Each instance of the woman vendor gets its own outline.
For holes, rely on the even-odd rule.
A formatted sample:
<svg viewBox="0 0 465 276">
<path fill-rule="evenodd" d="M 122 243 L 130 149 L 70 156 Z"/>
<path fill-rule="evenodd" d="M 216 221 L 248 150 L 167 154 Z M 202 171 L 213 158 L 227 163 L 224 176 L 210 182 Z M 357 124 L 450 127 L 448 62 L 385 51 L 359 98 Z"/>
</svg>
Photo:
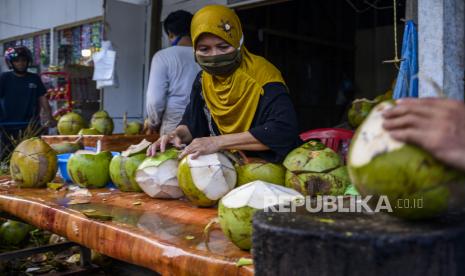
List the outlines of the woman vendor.
<svg viewBox="0 0 465 276">
<path fill-rule="evenodd" d="M 189 102 L 179 126 L 172 132 L 162 136 L 147 150 L 147 154 L 153 156 L 159 150 L 163 153 L 168 143 L 178 147 L 187 144 L 179 158 L 192 153 L 192 158 L 225 150 L 239 150 L 246 151 L 247 155 L 259 157 L 271 162 L 282 162 L 288 152 L 299 145 L 297 118 L 287 88 L 279 70 L 262 57 L 251 54 L 243 44 L 243 35 L 240 21 L 235 12 L 225 6 L 211 5 L 201 9 L 194 15 L 191 25 L 191 34 L 196 60 L 202 69 L 194 82 Z"/>
</svg>

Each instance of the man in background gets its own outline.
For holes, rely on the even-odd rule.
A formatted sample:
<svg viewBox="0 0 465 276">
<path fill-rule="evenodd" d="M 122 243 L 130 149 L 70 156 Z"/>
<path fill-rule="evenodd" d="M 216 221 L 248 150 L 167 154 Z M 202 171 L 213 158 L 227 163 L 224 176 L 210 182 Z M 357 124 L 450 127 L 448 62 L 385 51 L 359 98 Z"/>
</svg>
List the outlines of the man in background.
<svg viewBox="0 0 465 276">
<path fill-rule="evenodd" d="M 190 26 L 192 18 L 192 14 L 183 10 L 179 10 L 169 14 L 164 21 L 164 30 L 171 44 L 171 47 L 158 51 L 154 56 L 152 60 L 147 91 L 147 101 L 146 105 L 148 118 L 149 127 L 152 132 L 157 132 L 161 135 L 172 132 L 177 126 L 181 120 L 186 106 L 188 104 L 193 82 L 200 69 L 195 61 L 190 34 Z"/>
<path fill-rule="evenodd" d="M 44 117 L 45 126 L 51 126 L 56 125 L 51 113 L 51 109 L 45 96 L 46 90 L 39 76 L 27 71 L 28 67 L 32 64 L 32 56 L 29 50 L 24 45 L 12 48 L 8 48 L 5 53 L 5 61 L 7 65 L 12 71 L 5 72 L 0 75 L 0 162 L 13 150 L 12 140 L 17 140 L 23 135 L 27 129 L 32 130 L 33 126 L 37 130 L 41 129 L 40 121 L 41 110 Z"/>
</svg>

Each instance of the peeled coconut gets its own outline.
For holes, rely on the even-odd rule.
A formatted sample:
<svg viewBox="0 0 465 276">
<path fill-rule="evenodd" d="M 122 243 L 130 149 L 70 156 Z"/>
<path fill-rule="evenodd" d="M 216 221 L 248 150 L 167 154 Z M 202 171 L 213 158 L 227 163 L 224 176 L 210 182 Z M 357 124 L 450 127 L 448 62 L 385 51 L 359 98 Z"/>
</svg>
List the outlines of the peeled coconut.
<svg viewBox="0 0 465 276">
<path fill-rule="evenodd" d="M 109 170 L 112 181 L 121 191 L 126 192 L 141 192 L 142 190 L 137 183 L 135 179 L 135 174 L 138 167 L 146 158 L 146 153 L 147 148 L 152 144 L 145 139 L 138 144 L 132 145 L 127 149 L 119 156 L 114 156 L 111 161 Z"/>
<path fill-rule="evenodd" d="M 281 164 L 271 163 L 261 159 L 255 158 L 249 158 L 245 164 L 238 164 L 235 166 L 238 180 L 236 185 L 240 186 L 256 180 L 263 180 L 263 181 L 279 185 L 284 185 L 285 179 L 286 168 Z"/>
<path fill-rule="evenodd" d="M 142 190 L 137 183 L 135 179 L 135 173 L 138 166 L 143 162 L 146 157 L 146 153 L 140 153 L 129 157 L 119 156 L 114 156 L 111 161 L 109 169 L 110 175 L 112 181 L 118 188 L 120 190 L 124 192 L 141 192 Z"/>
<path fill-rule="evenodd" d="M 285 186 L 295 189 L 303 194 L 312 196 L 317 195 L 343 195 L 345 190 L 350 183 L 347 171 L 339 155 L 331 149 L 320 142 L 316 141 L 311 141 L 290 152 L 286 157 L 283 163 L 287 170 L 285 178 Z"/>
<path fill-rule="evenodd" d="M 49 145 L 39 138 L 35 137 L 26 140 L 20 143 L 15 149 L 10 160 L 10 172 L 13 179 L 17 182 L 20 187 L 35 188 L 43 187 L 49 182 L 53 180 L 57 171 L 57 160 L 56 153 Z"/>
<path fill-rule="evenodd" d="M 100 135 L 103 133 L 100 133 L 97 129 L 93 128 L 83 128 L 85 129 L 81 129 L 78 134 L 81 135 Z"/>
<path fill-rule="evenodd" d="M 463 177 L 460 173 L 437 160 L 427 152 L 418 147 L 394 140 L 382 126 L 384 120 L 382 112 L 394 106 L 394 102 L 383 102 L 375 107 L 368 117 L 355 134 L 350 147 L 348 159 L 348 169 L 351 180 L 361 195 L 387 196 L 393 208 L 394 214 L 406 218 L 417 219 L 436 216 L 446 210 L 448 206 L 449 190 L 445 184 Z M 395 208 L 399 198 L 409 200 L 409 208 Z M 423 200 L 422 208 L 414 208 L 414 200 L 419 200 Z"/>
<path fill-rule="evenodd" d="M 179 186 L 177 178 L 178 164 L 178 150 L 171 148 L 162 153 L 158 153 L 156 156 L 147 158 L 137 169 L 135 179 L 136 181 L 145 193 L 152 197 L 159 198 L 178 198 L 182 196 L 183 192 Z"/>
<path fill-rule="evenodd" d="M 114 124 L 112 119 L 106 111 L 102 110 L 95 113 L 93 115 L 91 119 L 91 128 L 97 129 L 96 130 L 100 133 L 105 135 L 109 135 L 113 134 Z"/>
<path fill-rule="evenodd" d="M 232 163 L 223 153 L 215 153 L 214 154 L 202 155 L 196 159 L 192 159 L 192 155 L 188 155 L 180 162 L 177 175 L 178 177 L 179 185 L 186 196 L 195 206 L 206 207 L 213 206 L 223 196 L 235 187 L 237 179 L 236 172 Z"/>
<path fill-rule="evenodd" d="M 110 180 L 109 167 L 112 156 L 111 152 L 105 151 L 99 152 L 99 153 L 91 151 L 82 150 L 76 152 L 69 158 L 67 166 L 67 171 L 73 182 L 74 183 L 87 188 L 100 188 L 105 186 Z"/>
<path fill-rule="evenodd" d="M 364 98 L 360 99 L 357 99 L 353 101 L 351 107 L 348 112 L 348 119 L 349 123 L 353 128 L 357 128 L 363 122 L 370 112 L 371 110 L 378 102 Z"/>
<path fill-rule="evenodd" d="M 78 114 L 74 112 L 69 112 L 61 117 L 58 122 L 57 127 L 58 131 L 60 135 L 74 135 L 78 134 L 81 129 L 85 127 L 86 124 L 83 118 Z"/>
<path fill-rule="evenodd" d="M 252 245 L 251 237 L 252 235 L 252 219 L 255 212 L 278 204 L 287 204 L 293 201 L 299 200 L 303 200 L 303 196 L 299 193 L 292 189 L 258 180 L 236 188 L 223 197 L 220 201 L 218 211 L 220 224 L 223 232 L 235 245 L 244 250 L 249 250 Z"/>
</svg>

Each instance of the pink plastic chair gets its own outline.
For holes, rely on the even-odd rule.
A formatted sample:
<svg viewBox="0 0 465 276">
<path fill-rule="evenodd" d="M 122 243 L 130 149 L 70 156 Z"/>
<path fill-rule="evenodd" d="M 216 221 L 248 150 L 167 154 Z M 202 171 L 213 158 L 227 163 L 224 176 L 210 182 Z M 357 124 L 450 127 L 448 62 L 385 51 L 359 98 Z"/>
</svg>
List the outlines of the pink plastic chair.
<svg viewBox="0 0 465 276">
<path fill-rule="evenodd" d="M 319 140 L 328 147 L 332 149 L 336 152 L 339 152 L 340 147 L 342 144 L 342 150 L 341 154 L 345 160 L 346 159 L 347 151 L 349 147 L 350 142 L 354 134 L 354 132 L 350 130 L 338 128 L 322 128 L 318 129 L 310 130 L 300 134 L 300 138 L 304 141 L 307 141 L 313 139 L 317 139 Z"/>
</svg>

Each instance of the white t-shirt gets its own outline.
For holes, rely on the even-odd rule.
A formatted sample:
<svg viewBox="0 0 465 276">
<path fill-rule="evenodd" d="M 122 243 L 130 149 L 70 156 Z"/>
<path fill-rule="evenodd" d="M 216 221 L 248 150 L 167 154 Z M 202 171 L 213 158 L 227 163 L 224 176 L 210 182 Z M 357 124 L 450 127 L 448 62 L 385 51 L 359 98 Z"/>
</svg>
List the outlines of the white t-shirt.
<svg viewBox="0 0 465 276">
<path fill-rule="evenodd" d="M 180 121 L 184 112 L 185 108 L 188 103 L 194 80 L 198 73 L 201 69 L 195 61 L 192 47 L 180 46 L 173 46 L 157 52 L 152 59 L 149 79 L 147 91 L 146 107 L 149 120 L 151 124 L 157 126 L 161 124 L 160 134 L 164 134 L 173 130 Z"/>
</svg>

